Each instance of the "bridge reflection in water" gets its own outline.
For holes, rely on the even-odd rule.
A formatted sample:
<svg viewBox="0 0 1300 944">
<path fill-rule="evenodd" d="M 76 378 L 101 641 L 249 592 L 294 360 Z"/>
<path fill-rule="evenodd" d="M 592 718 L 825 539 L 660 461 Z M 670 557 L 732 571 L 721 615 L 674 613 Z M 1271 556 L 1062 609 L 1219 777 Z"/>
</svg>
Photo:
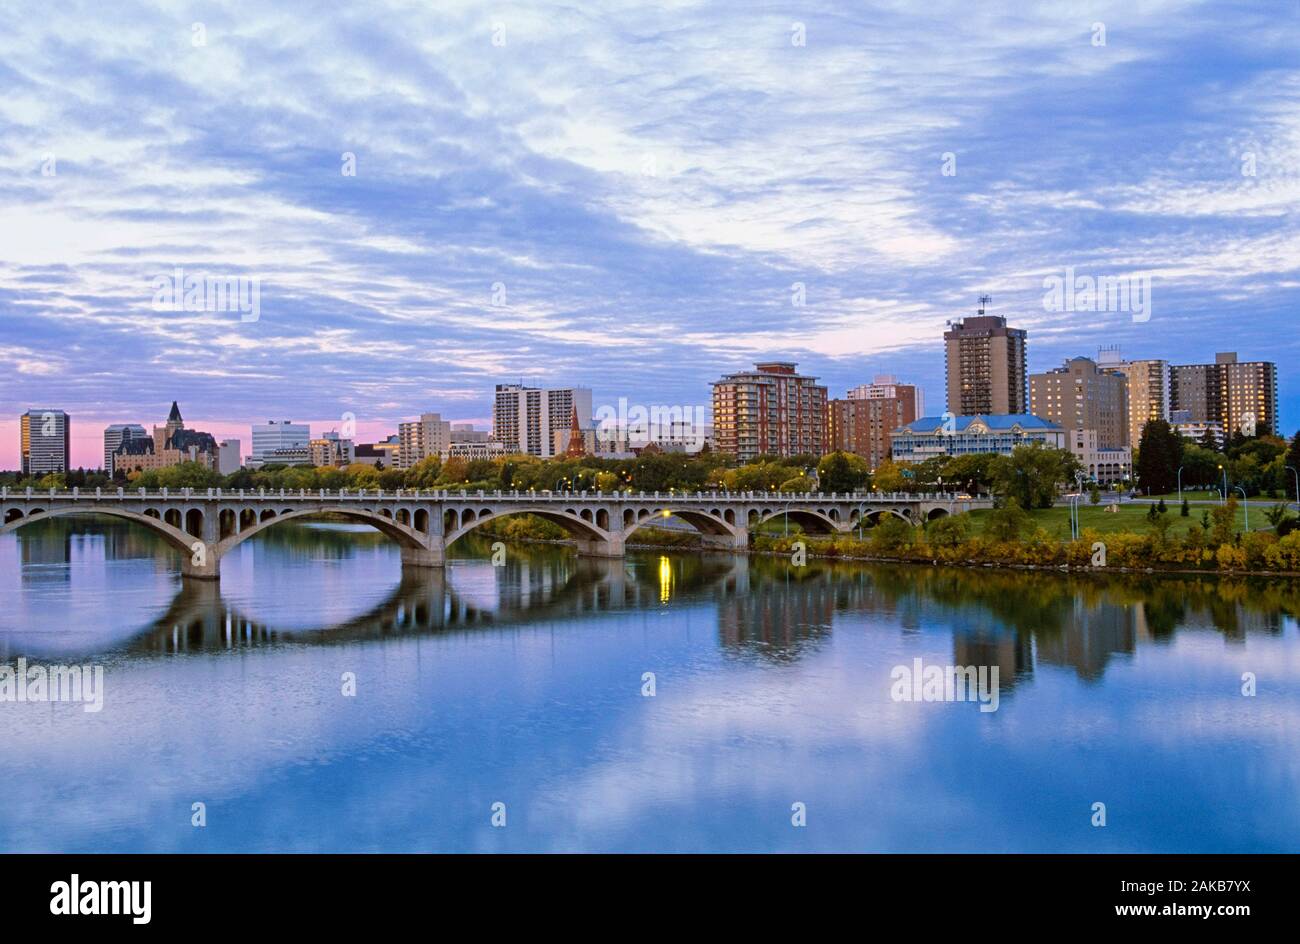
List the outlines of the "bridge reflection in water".
<svg viewBox="0 0 1300 944">
<path fill-rule="evenodd" d="M 102 555 L 104 563 L 134 560 L 144 569 L 156 568 L 158 585 L 180 587 L 162 614 L 140 631 L 127 625 L 111 639 L 88 640 L 50 626 L 36 639 L 20 625 L 0 638 L 0 658 L 57 653 L 71 655 L 177 653 L 249 649 L 283 643 L 326 646 L 406 636 L 484 632 L 542 624 L 598 622 L 604 614 L 665 612 L 687 620 L 704 612 L 723 652 L 776 663 L 790 663 L 821 647 L 831 634 L 889 629 L 904 634 L 939 631 L 950 635 L 954 665 L 998 665 L 1003 689 L 1013 688 L 1043 665 L 1068 666 L 1080 679 L 1099 680 L 1115 659 L 1128 660 L 1141 646 L 1161 643 L 1184 629 L 1215 632 L 1233 646 L 1252 634 L 1281 635 L 1300 612 L 1300 591 L 1293 582 L 1193 577 L 1070 575 L 900 565 L 886 566 L 816 561 L 798 569 L 782 558 L 725 554 L 633 552 L 625 559 L 590 557 L 547 546 L 514 546 L 503 568 L 488 563 L 486 541 L 470 541 L 463 556 L 438 569 L 400 569 L 385 537 L 349 526 L 293 525 L 267 531 L 243 553 L 228 596 L 217 582 L 176 580 L 173 566 L 147 531 L 85 519 L 64 519 L 17 535 L 18 604 L 69 583 L 70 562 Z M 342 599 L 363 609 L 340 621 L 327 614 L 350 609 L 328 604 L 311 616 L 318 591 L 343 586 Z M 402 573 L 401 581 L 370 606 L 348 581 L 383 587 L 382 575 Z M 283 597 L 288 586 L 291 601 L 259 619 L 264 592 Z M 118 577 L 105 576 L 103 606 L 122 596 Z M 356 566 L 362 548 L 379 565 L 368 571 L 337 569 Z M 299 609 L 309 621 L 307 627 L 288 625 Z M 10 617 L 37 611 L 9 606 Z M 304 574 L 325 582 L 306 584 Z"/>
<path fill-rule="evenodd" d="M 938 628 L 950 633 L 954 665 L 999 665 L 1002 689 L 1009 694 L 1044 665 L 1068 668 L 1083 680 L 1100 680 L 1114 659 L 1129 660 L 1142 645 L 1161 644 L 1180 630 L 1218 633 L 1228 645 L 1243 644 L 1248 634 L 1281 635 L 1300 611 L 1300 590 L 1286 583 L 1198 578 L 1106 577 L 829 563 L 794 569 L 781 558 L 740 558 L 730 555 L 641 553 L 625 561 L 551 554 L 538 561 L 521 554 L 508 567 L 494 568 L 486 561 L 464 560 L 447 570 L 406 575 L 383 603 L 342 623 L 318 630 L 286 630 L 247 617 L 222 597 L 215 583 L 186 581 L 166 614 L 127 646 L 127 651 L 180 652 L 250 648 L 280 643 L 331 645 L 423 634 L 471 633 L 558 622 L 577 624 L 613 613 L 699 607 L 714 611 L 719 645 L 733 654 L 779 663 L 796 661 L 836 633 L 893 623 L 903 634 Z"/>
</svg>

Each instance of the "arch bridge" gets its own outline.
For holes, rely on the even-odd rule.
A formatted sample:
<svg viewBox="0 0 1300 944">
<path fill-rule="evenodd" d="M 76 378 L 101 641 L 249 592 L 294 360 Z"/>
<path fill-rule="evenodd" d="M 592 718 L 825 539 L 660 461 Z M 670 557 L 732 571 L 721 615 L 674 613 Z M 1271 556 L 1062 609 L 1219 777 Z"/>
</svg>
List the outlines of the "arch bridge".
<svg viewBox="0 0 1300 944">
<path fill-rule="evenodd" d="M 330 514 L 376 528 L 399 544 L 404 567 L 442 567 L 448 546 L 493 519 L 524 513 L 536 515 L 565 529 L 583 555 L 623 557 L 625 545 L 638 529 L 668 517 L 681 519 L 700 531 L 705 547 L 738 551 L 748 547 L 750 531 L 783 514 L 809 532 L 846 533 L 891 514 L 915 525 L 945 515 L 992 506 L 991 500 L 951 494 L 807 493 L 791 496 L 749 492 L 554 492 L 411 490 L 269 491 L 198 489 L 147 491 L 139 489 L 41 491 L 0 488 L 0 535 L 32 522 L 65 515 L 102 514 L 130 520 L 153 530 L 183 555 L 182 573 L 189 578 L 219 579 L 221 557 L 247 539 L 278 522 Z"/>
</svg>

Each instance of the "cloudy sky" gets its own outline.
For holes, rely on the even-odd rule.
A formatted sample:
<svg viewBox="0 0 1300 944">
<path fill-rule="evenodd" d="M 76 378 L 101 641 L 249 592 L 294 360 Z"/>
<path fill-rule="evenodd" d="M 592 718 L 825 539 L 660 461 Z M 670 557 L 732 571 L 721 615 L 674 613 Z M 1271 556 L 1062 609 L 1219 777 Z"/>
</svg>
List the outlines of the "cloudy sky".
<svg viewBox="0 0 1300 944">
<path fill-rule="evenodd" d="M 1031 371 L 1114 344 L 1130 356 L 1201 362 L 1221 349 L 1280 362 L 1284 429 L 1300 421 L 1294 369 L 1300 289 L 1300 11 L 1295 4 L 1155 2 L 971 3 L 584 3 L 159 4 L 6 2 L 0 24 L 0 467 L 17 467 L 17 414 L 34 406 L 73 414 L 74 464 L 99 465 L 101 427 L 110 422 L 160 423 L 177 398 L 190 425 L 247 440 L 249 421 L 292 418 L 326 430 L 353 413 L 363 440 L 395 430 L 396 421 L 428 410 L 487 425 L 495 382 L 591 386 L 595 403 L 708 404 L 710 380 L 762 358 L 793 359 L 838 394 L 883 372 L 924 384 L 930 410 L 941 409 L 944 322 L 973 312 L 979 294 L 1029 333 Z M 1092 276 L 1151 273 L 1150 319 L 1127 312 L 1046 311 L 1043 279 L 1068 267 Z M 259 312 L 156 310 L 155 281 L 180 267 L 187 276 L 259 279 Z"/>
</svg>

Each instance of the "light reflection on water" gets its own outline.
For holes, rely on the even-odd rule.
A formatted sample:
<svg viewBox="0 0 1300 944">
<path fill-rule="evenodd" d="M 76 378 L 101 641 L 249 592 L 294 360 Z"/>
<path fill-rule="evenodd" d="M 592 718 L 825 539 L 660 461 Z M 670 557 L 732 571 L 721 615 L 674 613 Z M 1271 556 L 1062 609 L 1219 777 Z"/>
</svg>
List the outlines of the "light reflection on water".
<svg viewBox="0 0 1300 944">
<path fill-rule="evenodd" d="M 1088 577 L 911 567 L 811 566 L 797 571 L 776 560 L 641 552 L 621 562 L 579 558 L 557 547 L 510 547 L 506 568 L 492 568 L 483 546 L 467 545 L 445 571 L 403 573 L 396 548 L 365 527 L 285 524 L 270 529 L 224 560 L 221 585 L 179 580 L 179 562 L 143 530 L 97 519 L 56 519 L 0 538 L 0 660 L 97 661 L 107 665 L 105 709 L 0 703 L 0 849 L 93 851 L 440 850 L 1295 851 L 1300 844 L 1299 590 L 1290 584 L 1207 579 Z M 981 714 L 973 704 L 896 703 L 889 698 L 891 668 L 920 657 L 930 664 L 997 664 L 1002 685 L 999 711 Z M 208 804 L 208 828 L 189 826 L 192 802 Z M 1107 803 L 1108 827 L 1090 827 L 1091 803 Z M 508 827 L 490 827 L 490 806 L 507 802 Z M 808 827 L 790 826 L 790 805 L 807 803 Z M 1258 676 L 1258 696 L 1240 695 L 1242 672 Z M 355 673 L 357 697 L 341 696 L 342 674 Z M 655 697 L 642 697 L 644 673 L 655 673 Z"/>
</svg>

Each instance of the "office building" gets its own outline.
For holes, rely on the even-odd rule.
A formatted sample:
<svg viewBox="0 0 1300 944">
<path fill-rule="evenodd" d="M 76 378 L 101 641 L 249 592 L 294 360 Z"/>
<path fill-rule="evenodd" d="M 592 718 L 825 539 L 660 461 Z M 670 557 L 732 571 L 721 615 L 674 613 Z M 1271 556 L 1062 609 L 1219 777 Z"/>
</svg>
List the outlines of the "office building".
<svg viewBox="0 0 1300 944">
<path fill-rule="evenodd" d="M 1100 448 L 1117 449 L 1127 446 L 1130 433 L 1128 410 L 1128 379 L 1118 372 L 1101 370 L 1091 358 L 1077 357 L 1066 361 L 1063 367 L 1032 375 L 1030 379 L 1030 413 L 1048 420 L 1064 428 L 1095 430 Z"/>
<path fill-rule="evenodd" d="M 400 445 L 398 434 L 393 434 L 385 440 L 370 444 L 355 444 L 353 451 L 353 463 L 366 464 L 383 469 L 395 468 Z"/>
<path fill-rule="evenodd" d="M 984 297 L 977 316 L 951 322 L 944 336 L 947 383 L 947 410 L 954 415 L 1020 414 L 1026 410 L 1027 334 L 1023 329 L 1008 328 L 1005 317 L 984 315 Z"/>
<path fill-rule="evenodd" d="M 827 388 L 816 383 L 816 378 L 797 374 L 795 363 L 774 361 L 757 363 L 754 370 L 733 373 L 712 384 L 713 433 L 716 450 L 749 462 L 761 455 L 788 456 L 825 454 L 828 441 Z"/>
<path fill-rule="evenodd" d="M 51 473 L 66 473 L 69 467 L 70 447 L 70 416 L 62 410 L 34 409 L 20 416 L 20 442 L 21 470 L 25 475 L 39 476 Z"/>
<path fill-rule="evenodd" d="M 535 388 L 512 384 L 498 384 L 495 389 L 492 438 L 502 443 L 508 453 L 532 455 L 547 458 L 555 456 L 555 431 L 570 429 L 574 410 L 578 413 L 583 429 L 591 424 L 592 398 L 590 388 Z"/>
<path fill-rule="evenodd" d="M 235 439 L 221 440 L 218 446 L 218 462 L 217 471 L 224 475 L 228 475 L 239 470 L 242 466 L 242 458 L 241 454 L 242 444 L 241 440 Z"/>
<path fill-rule="evenodd" d="M 252 454 L 249 464 L 253 469 L 267 464 L 305 465 L 311 463 L 310 442 L 311 438 L 310 427 L 306 424 L 298 424 L 285 420 L 251 425 Z"/>
<path fill-rule="evenodd" d="M 128 439 L 144 439 L 149 438 L 149 432 L 140 424 L 113 424 L 105 428 L 103 435 L 104 452 L 103 469 L 105 474 L 111 478 L 114 474 L 114 455 L 123 442 Z"/>
</svg>

